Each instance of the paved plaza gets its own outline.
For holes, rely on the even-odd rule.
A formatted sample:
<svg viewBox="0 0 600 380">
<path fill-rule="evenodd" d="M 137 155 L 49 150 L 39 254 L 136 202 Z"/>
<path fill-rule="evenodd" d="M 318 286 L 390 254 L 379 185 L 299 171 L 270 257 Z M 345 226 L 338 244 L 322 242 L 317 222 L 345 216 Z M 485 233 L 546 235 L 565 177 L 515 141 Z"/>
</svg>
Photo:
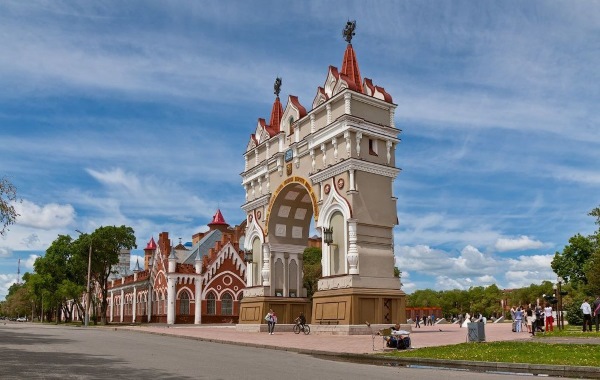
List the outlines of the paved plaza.
<svg viewBox="0 0 600 380">
<path fill-rule="evenodd" d="M 143 325 L 139 326 L 120 326 L 115 328 L 158 334 L 170 335 L 202 340 L 285 350 L 294 351 L 306 351 L 338 353 L 367 354 L 383 350 L 383 342 L 381 337 L 368 335 L 339 335 L 317 334 L 304 335 L 278 331 L 276 326 L 275 335 L 255 332 L 241 332 L 236 330 L 235 325 L 178 325 L 174 326 L 158 325 Z M 412 348 L 448 345 L 467 342 L 467 328 L 461 328 L 456 324 L 443 324 L 431 326 L 424 326 L 413 330 L 411 334 Z M 512 333 L 510 323 L 495 324 L 489 323 L 485 325 L 485 336 L 487 342 L 531 339 L 531 335 L 525 332 L 519 333 Z"/>
</svg>

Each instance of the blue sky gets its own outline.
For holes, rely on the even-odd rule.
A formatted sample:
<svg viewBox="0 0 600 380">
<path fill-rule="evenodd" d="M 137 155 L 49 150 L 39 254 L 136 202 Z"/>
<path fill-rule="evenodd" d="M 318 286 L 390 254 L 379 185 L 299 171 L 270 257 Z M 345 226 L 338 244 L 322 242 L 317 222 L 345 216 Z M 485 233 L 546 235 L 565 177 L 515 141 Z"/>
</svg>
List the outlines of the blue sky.
<svg viewBox="0 0 600 380">
<path fill-rule="evenodd" d="M 16 279 L 17 259 L 22 259 L 21 273 L 32 270 L 32 263 L 59 234 L 77 235 L 74 230 L 91 231 L 102 225 L 128 225 L 134 228 L 139 248 L 163 230 L 189 241 L 192 234 L 204 230 L 218 206 L 231 225 L 243 221 L 244 192 L 240 184 L 244 149 L 259 117 L 269 118 L 275 77 L 283 77 L 282 100 L 292 93 L 309 110 L 317 87 L 323 85 L 329 64 L 340 67 L 345 47 L 341 32 L 348 18 L 358 21 L 354 45 L 362 75 L 385 87 L 398 107 L 394 118 L 402 132 L 396 160 L 402 171 L 395 183 L 399 221 L 395 231 L 395 252 L 407 293 L 422 288 L 450 289 L 495 283 L 506 289 L 556 278 L 549 266 L 553 253 L 563 247 L 574 233 L 591 233 L 596 228 L 588 212 L 600 204 L 600 119 L 598 111 L 600 102 L 600 1 L 316 1 L 288 2 L 16 1 L 4 0 L 0 5 L 0 171 L 19 188 L 21 218 L 0 241 L 0 300 Z"/>
</svg>

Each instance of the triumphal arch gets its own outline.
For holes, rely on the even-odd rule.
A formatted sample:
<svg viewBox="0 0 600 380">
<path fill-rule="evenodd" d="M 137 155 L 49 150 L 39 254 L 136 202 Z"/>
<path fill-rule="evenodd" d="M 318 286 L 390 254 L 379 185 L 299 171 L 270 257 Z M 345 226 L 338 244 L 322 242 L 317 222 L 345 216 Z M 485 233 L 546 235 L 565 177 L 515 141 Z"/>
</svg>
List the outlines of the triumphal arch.
<svg viewBox="0 0 600 380">
<path fill-rule="evenodd" d="M 269 307 L 279 315 L 279 323 L 291 323 L 302 310 L 314 326 L 328 326 L 342 333 L 350 333 L 367 322 L 376 324 L 405 323 L 405 295 L 394 272 L 393 227 L 398 223 L 392 183 L 401 170 L 396 165 L 395 154 L 400 131 L 394 124 L 395 105 L 390 94 L 367 78 L 362 79 L 355 52 L 351 43 L 355 24 L 349 21 L 344 32 L 347 45 L 340 70 L 330 65 L 323 86 L 318 87 L 309 112 L 296 97 L 289 94 L 284 109 L 279 97 L 282 81 L 278 77 L 275 83 L 275 99 L 269 121 L 260 118 L 244 153 L 245 165 L 242 180 L 247 199 L 242 207 L 247 215 L 245 247 L 253 252 L 247 273 L 247 285 L 241 305 L 240 324 L 261 324 Z M 302 257 L 311 229 L 311 221 L 314 228 L 322 233 L 322 276 L 311 302 L 303 288 Z"/>
</svg>

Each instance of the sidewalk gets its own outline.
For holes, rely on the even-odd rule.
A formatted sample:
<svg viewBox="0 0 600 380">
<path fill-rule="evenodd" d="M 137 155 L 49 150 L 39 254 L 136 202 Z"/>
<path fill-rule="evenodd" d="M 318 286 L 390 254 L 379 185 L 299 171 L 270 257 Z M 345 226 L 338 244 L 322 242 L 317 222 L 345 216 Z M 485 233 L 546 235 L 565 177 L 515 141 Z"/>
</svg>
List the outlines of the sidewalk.
<svg viewBox="0 0 600 380">
<path fill-rule="evenodd" d="M 169 335 L 208 341 L 238 344 L 297 351 L 326 352 L 330 353 L 369 354 L 382 351 L 383 341 L 381 337 L 368 335 L 329 335 L 321 334 L 299 335 L 289 332 L 278 332 L 276 327 L 274 335 L 270 335 L 266 333 L 242 332 L 237 331 L 234 325 L 219 326 L 211 325 L 178 325 L 174 326 L 158 325 L 143 325 L 139 326 L 121 326 L 117 328 L 164 335 Z M 467 342 L 467 329 L 453 324 L 443 324 L 445 325 L 426 326 L 413 330 L 410 336 L 413 348 L 448 345 Z M 486 342 L 531 339 L 529 333 L 512 333 L 510 323 L 502 323 L 500 324 L 486 324 L 485 331 Z"/>
</svg>

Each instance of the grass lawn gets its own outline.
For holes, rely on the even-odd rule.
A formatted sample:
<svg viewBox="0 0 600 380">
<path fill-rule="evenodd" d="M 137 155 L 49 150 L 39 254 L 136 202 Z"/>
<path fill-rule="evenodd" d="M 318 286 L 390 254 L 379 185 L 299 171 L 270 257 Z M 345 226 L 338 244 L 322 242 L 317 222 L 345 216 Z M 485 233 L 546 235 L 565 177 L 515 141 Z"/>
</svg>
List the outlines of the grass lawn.
<svg viewBox="0 0 600 380">
<path fill-rule="evenodd" d="M 592 332 L 582 332 L 582 326 L 577 326 L 567 325 L 562 331 L 557 329 L 555 326 L 554 331 L 543 334 L 537 332 L 536 337 L 541 338 L 564 337 L 587 338 L 600 338 L 600 332 L 595 332 L 595 325 Z"/>
<path fill-rule="evenodd" d="M 596 367 L 600 366 L 600 346 L 592 344 L 560 344 L 533 342 L 510 341 L 510 342 L 472 343 L 434 347 L 429 347 L 411 350 L 388 352 L 383 355 L 398 357 L 413 357 L 452 360 L 463 360 L 497 362 L 522 363 L 557 365 L 592 366 Z M 592 333 L 598 337 L 600 334 Z"/>
</svg>

